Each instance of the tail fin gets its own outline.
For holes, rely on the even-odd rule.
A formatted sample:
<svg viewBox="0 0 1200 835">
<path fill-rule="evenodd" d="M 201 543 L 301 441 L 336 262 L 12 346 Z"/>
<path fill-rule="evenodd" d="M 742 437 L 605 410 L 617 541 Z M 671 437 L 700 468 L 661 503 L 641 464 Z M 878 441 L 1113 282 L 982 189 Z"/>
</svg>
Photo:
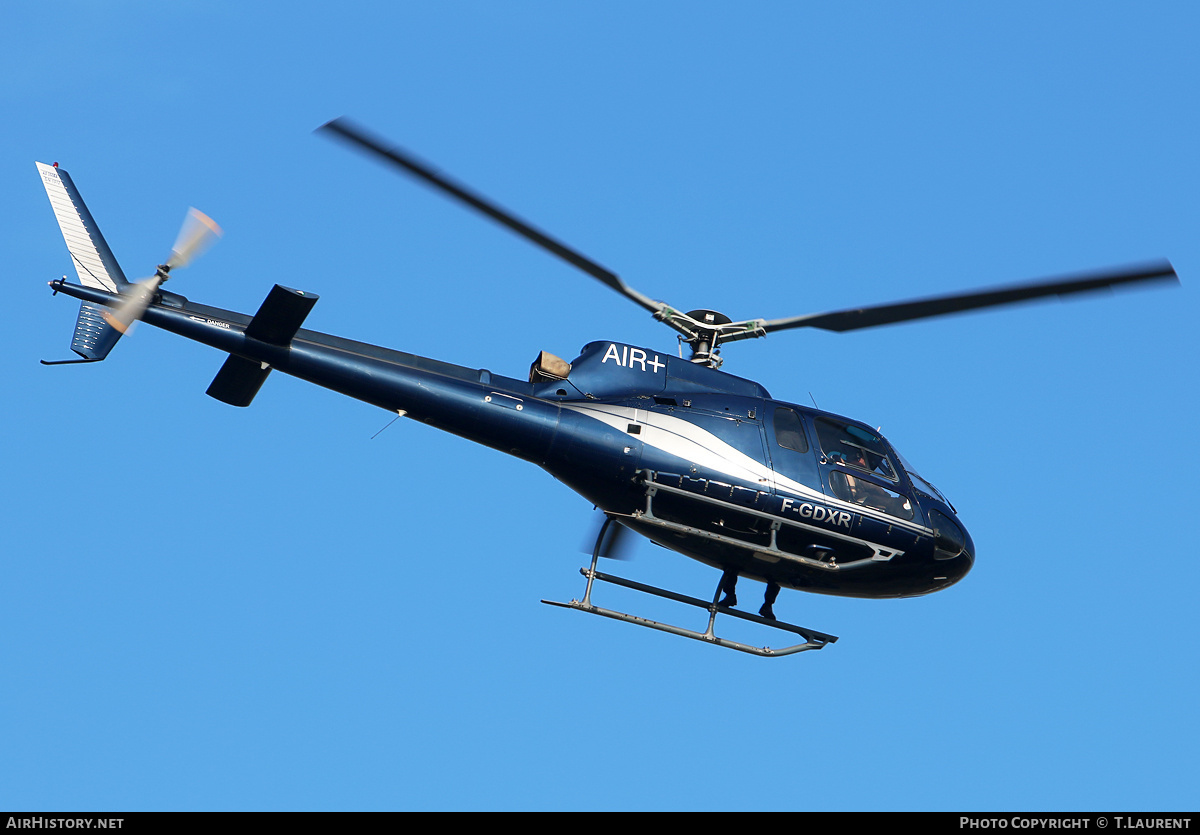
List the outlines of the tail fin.
<svg viewBox="0 0 1200 835">
<path fill-rule="evenodd" d="M 122 271 L 69 175 L 55 164 L 51 166 L 38 162 L 37 166 L 56 218 L 82 285 L 115 293 L 128 283 Z M 103 307 L 89 302 L 82 302 L 71 346 L 73 351 L 88 360 L 103 360 L 121 335 L 102 318 Z"/>
</svg>

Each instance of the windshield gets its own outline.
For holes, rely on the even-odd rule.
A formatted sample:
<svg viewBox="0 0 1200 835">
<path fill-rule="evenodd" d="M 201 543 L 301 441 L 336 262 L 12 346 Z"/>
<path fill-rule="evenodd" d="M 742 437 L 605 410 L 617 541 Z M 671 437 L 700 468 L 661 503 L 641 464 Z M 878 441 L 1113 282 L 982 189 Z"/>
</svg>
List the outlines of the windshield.
<svg viewBox="0 0 1200 835">
<path fill-rule="evenodd" d="M 916 487 L 950 505 L 948 499 L 933 485 L 918 474 L 908 460 L 893 447 L 893 451 L 895 451 L 901 465 Z"/>
</svg>

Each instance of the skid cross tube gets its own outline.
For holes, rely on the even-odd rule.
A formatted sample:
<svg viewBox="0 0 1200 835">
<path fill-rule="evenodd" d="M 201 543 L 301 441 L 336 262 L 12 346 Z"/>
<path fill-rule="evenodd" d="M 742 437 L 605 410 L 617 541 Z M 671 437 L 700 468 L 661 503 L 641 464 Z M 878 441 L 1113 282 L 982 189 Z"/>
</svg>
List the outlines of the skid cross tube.
<svg viewBox="0 0 1200 835">
<path fill-rule="evenodd" d="M 744 652 L 762 657 L 778 657 L 821 648 L 836 641 L 837 637 L 791 624 L 732 609 L 718 605 L 719 586 L 711 602 L 597 571 L 596 567 L 600 553 L 600 544 L 609 525 L 617 523 L 609 517 L 602 528 L 593 552 L 590 568 L 579 570 L 587 579 L 584 598 L 566 603 L 542 599 L 543 603 L 593 614 Z M 591 601 L 592 587 L 597 580 L 703 609 L 709 612 L 707 628 L 702 632 L 596 606 Z M 763 625 L 775 629 L 800 635 L 807 642 L 777 649 L 765 646 L 759 647 L 719 637 L 714 632 L 716 614 L 724 614 Z"/>
</svg>

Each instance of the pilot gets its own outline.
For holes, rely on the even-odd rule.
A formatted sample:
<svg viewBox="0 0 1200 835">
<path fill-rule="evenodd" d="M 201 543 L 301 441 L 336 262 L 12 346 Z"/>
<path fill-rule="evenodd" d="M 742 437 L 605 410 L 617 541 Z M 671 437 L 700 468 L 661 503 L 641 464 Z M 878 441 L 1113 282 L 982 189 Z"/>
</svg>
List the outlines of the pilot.
<svg viewBox="0 0 1200 835">
<path fill-rule="evenodd" d="M 844 477 L 850 494 L 850 500 L 867 506 L 886 510 L 890 498 L 886 491 L 864 479 L 857 478 L 847 473 Z M 861 449 L 853 448 L 846 460 L 849 465 L 868 472 L 872 471 Z"/>
<path fill-rule="evenodd" d="M 912 518 L 912 508 L 908 499 L 902 496 L 897 496 L 882 488 L 863 479 L 844 473 L 844 477 L 850 495 L 843 498 L 877 509 L 902 518 Z M 848 464 L 869 471 L 869 466 L 866 462 L 864 453 L 860 450 L 855 450 L 849 457 Z"/>
<path fill-rule="evenodd" d="M 719 590 L 724 596 L 718 603 L 719 606 L 728 607 L 735 607 L 737 602 L 736 589 L 738 578 L 737 570 L 728 569 L 722 575 Z M 773 581 L 767 581 L 763 604 L 759 611 L 759 615 L 770 620 L 776 620 L 773 610 L 773 605 L 777 598 L 781 587 Z"/>
</svg>

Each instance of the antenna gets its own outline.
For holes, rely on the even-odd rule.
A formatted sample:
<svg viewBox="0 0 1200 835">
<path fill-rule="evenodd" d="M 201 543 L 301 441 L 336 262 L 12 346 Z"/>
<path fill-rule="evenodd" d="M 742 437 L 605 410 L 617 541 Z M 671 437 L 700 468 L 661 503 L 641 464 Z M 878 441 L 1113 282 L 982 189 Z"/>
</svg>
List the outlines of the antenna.
<svg viewBox="0 0 1200 835">
<path fill-rule="evenodd" d="M 397 416 L 372 436 L 369 440 L 373 440 L 393 424 L 401 417 L 405 416 L 408 413 L 404 410 L 397 410 Z"/>
</svg>

